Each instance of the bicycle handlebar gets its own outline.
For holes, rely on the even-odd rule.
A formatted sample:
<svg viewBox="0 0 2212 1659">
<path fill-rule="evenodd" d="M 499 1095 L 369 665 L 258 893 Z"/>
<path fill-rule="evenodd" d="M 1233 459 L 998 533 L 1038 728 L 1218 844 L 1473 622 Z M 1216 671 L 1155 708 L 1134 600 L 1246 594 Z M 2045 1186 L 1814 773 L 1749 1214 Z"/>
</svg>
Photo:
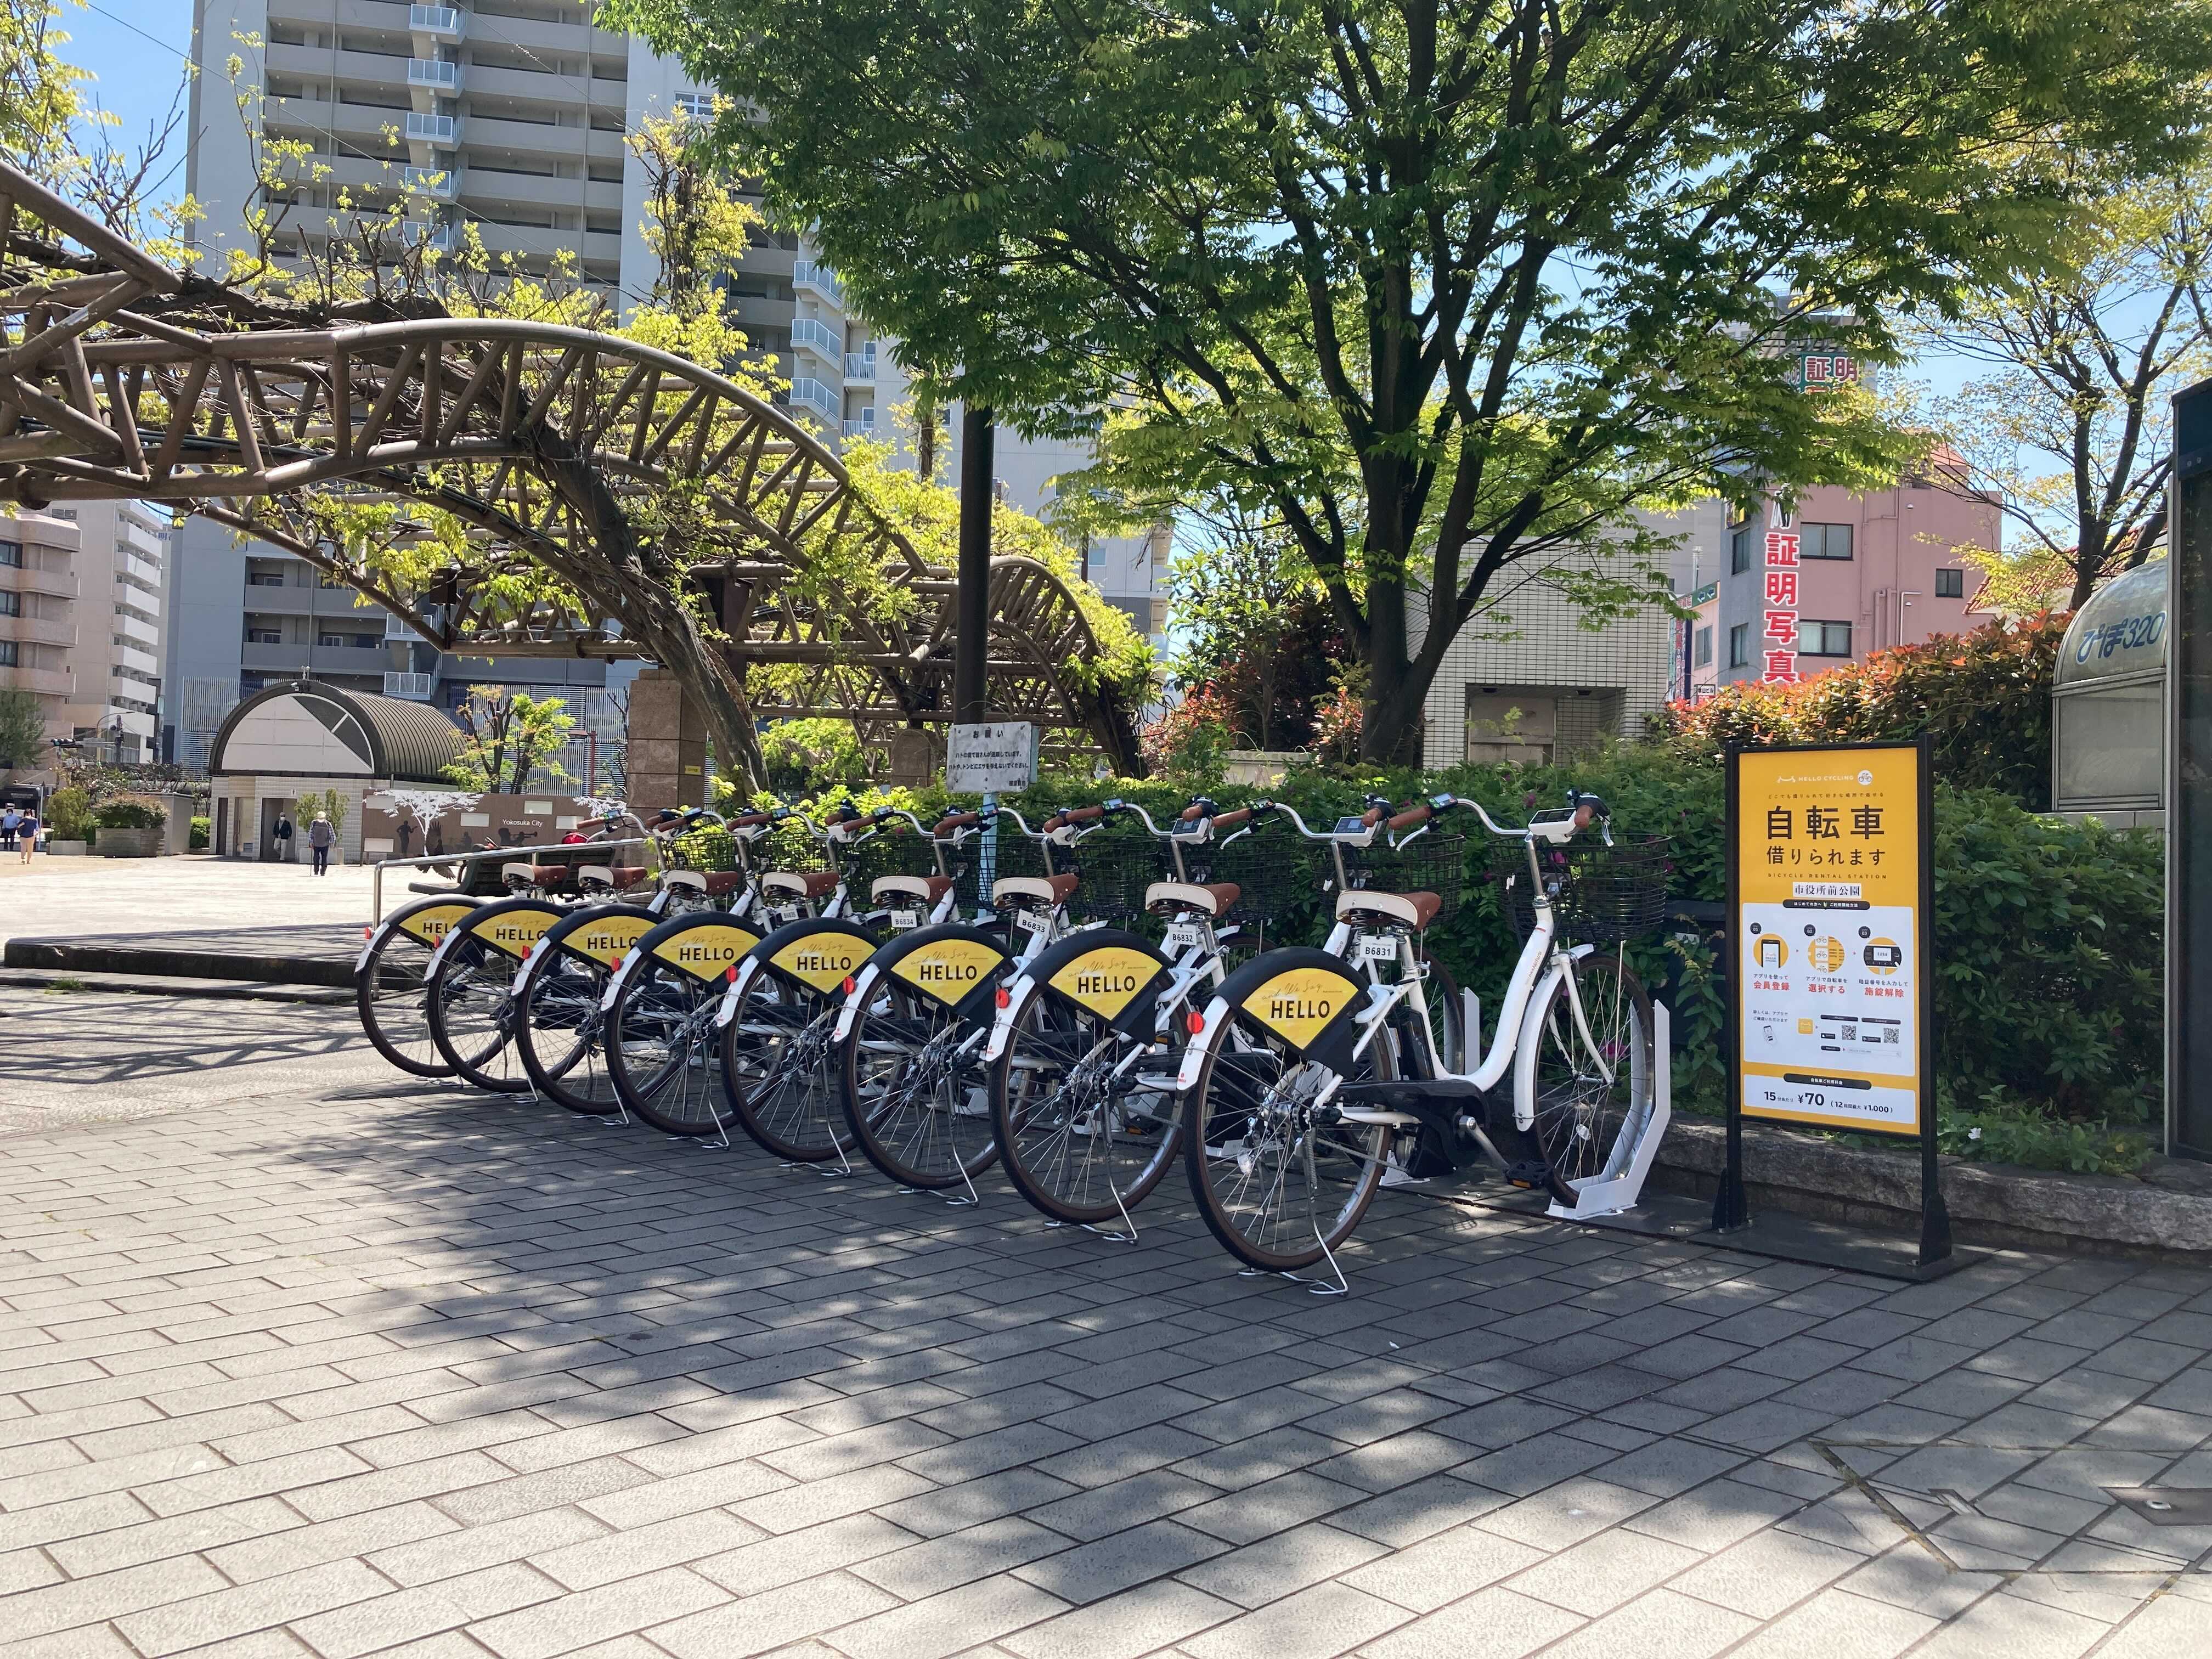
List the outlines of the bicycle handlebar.
<svg viewBox="0 0 2212 1659">
<path fill-rule="evenodd" d="M 1393 833 L 1425 823 L 1432 816 L 1432 808 L 1422 802 L 1389 817 L 1387 821 L 1387 829 Z"/>
<path fill-rule="evenodd" d="M 981 823 L 981 815 L 978 812 L 970 811 L 951 814 L 944 817 L 935 825 L 931 832 L 933 837 L 941 839 L 948 836 L 961 829 L 976 826 Z"/>
<path fill-rule="evenodd" d="M 1255 806 L 1248 806 L 1214 815 L 1212 820 L 1212 826 L 1217 830 L 1231 828 L 1249 822 L 1254 817 Z"/>
<path fill-rule="evenodd" d="M 1042 828 L 1048 833 L 1074 824 L 1094 822 L 1103 819 L 1106 814 L 1106 807 L 1101 805 L 1072 809 L 1063 809 L 1047 819 Z"/>
</svg>

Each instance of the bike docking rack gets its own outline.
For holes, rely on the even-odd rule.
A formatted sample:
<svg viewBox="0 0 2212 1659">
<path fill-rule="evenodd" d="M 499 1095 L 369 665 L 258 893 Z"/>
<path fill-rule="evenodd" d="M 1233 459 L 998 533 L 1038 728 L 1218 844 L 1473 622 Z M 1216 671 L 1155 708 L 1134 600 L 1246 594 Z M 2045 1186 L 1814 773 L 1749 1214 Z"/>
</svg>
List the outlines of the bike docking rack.
<svg viewBox="0 0 2212 1659">
<path fill-rule="evenodd" d="M 382 887 L 385 871 L 422 868 L 445 869 L 461 865 L 473 866 L 494 860 L 510 863 L 536 854 L 551 854 L 571 859 L 587 850 L 594 855 L 617 848 L 655 845 L 650 836 L 610 840 L 476 849 L 441 854 L 380 860 L 372 866 L 372 927 L 383 920 Z M 457 880 L 452 890 L 457 895 L 464 894 L 464 884 Z M 425 891 L 441 892 L 443 889 L 431 889 Z"/>
</svg>

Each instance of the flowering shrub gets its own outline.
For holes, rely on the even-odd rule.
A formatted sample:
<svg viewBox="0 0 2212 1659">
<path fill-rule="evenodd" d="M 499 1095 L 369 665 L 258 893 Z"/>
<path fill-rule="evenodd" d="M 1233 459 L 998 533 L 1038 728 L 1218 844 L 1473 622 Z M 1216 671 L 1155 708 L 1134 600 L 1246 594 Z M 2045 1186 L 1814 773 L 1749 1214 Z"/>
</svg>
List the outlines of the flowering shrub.
<svg viewBox="0 0 2212 1659">
<path fill-rule="evenodd" d="M 1661 718 L 1668 745 L 1686 759 L 1716 761 L 1727 744 L 1871 741 L 1929 735 L 1935 775 L 1959 788 L 1996 788 L 2034 811 L 2048 810 L 2051 799 L 2051 694 L 2057 653 L 2070 613 L 2045 611 L 2021 620 L 1994 622 L 1972 632 L 1874 653 L 1863 663 L 1846 665 L 1795 684 L 1733 684 L 1704 703 L 1674 702 Z"/>
<path fill-rule="evenodd" d="M 1139 733 L 1140 746 L 1147 764 L 1156 773 L 1177 775 L 1218 774 L 1226 751 L 1237 744 L 1236 716 L 1229 699 L 1211 684 L 1195 687 L 1176 705 Z"/>
</svg>

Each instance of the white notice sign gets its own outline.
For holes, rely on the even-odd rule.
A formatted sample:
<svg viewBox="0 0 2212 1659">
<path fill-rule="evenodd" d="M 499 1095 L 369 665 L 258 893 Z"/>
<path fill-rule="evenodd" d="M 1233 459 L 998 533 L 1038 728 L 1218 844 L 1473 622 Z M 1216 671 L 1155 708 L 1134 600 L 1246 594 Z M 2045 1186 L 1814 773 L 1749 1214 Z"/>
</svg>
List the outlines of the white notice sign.
<svg viewBox="0 0 2212 1659">
<path fill-rule="evenodd" d="M 945 787 L 953 793 L 1012 793 L 1026 788 L 1036 781 L 1038 749 L 1037 727 L 1031 722 L 998 722 L 983 724 L 956 724 L 951 728 Z"/>
</svg>

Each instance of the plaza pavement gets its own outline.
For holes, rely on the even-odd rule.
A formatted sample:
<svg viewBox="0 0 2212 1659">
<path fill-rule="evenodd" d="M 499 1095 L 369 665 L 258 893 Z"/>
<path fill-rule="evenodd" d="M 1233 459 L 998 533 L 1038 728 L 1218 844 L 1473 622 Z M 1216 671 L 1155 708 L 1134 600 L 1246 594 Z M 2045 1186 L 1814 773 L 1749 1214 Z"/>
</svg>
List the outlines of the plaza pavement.
<svg viewBox="0 0 2212 1659">
<path fill-rule="evenodd" d="M 2212 1651 L 2212 1527 L 2149 1526 L 2107 1491 L 2153 1482 L 2212 1488 L 2212 1274 L 2135 1263 L 2007 1255 L 1917 1287 L 1385 1194 L 1346 1259 L 1354 1293 L 1325 1301 L 1279 1279 L 1236 1276 L 1170 1176 L 1133 1247 L 1044 1226 L 994 1177 L 975 1209 L 585 1121 L 546 1106 L 408 1081 L 382 1066 L 341 1009 L 0 992 L 0 1656 L 663 1659 L 2174 1659 Z"/>
</svg>

